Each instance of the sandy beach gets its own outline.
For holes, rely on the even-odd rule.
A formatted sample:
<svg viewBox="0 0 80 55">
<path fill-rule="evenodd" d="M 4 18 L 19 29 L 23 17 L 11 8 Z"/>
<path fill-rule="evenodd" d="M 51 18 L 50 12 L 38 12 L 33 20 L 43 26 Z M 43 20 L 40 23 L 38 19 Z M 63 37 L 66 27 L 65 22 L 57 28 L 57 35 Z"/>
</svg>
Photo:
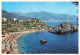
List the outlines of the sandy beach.
<svg viewBox="0 0 80 55">
<path fill-rule="evenodd" d="M 12 54 L 21 54 L 19 50 L 18 49 L 18 44 L 17 39 L 21 36 L 28 33 L 39 31 L 46 31 L 44 30 L 31 30 L 29 31 L 16 32 L 13 32 L 5 34 L 5 37 L 2 37 L 2 53 L 5 54 L 9 54 L 7 53 Z"/>
</svg>

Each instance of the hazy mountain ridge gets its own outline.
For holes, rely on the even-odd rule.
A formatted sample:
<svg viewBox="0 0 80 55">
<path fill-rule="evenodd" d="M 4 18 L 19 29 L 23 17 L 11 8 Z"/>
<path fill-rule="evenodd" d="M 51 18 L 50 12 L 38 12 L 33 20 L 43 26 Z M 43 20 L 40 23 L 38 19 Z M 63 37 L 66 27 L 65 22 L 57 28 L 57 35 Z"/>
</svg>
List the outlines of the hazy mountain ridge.
<svg viewBox="0 0 80 55">
<path fill-rule="evenodd" d="M 10 13 L 20 16 L 24 16 L 24 14 L 19 12 L 14 11 Z"/>
<path fill-rule="evenodd" d="M 4 17 L 8 19 L 15 18 L 22 19 L 26 19 L 37 18 L 41 20 L 42 21 L 68 21 L 73 20 L 71 21 L 76 21 L 78 17 L 73 15 L 73 16 L 65 14 L 53 14 L 55 13 L 40 11 L 42 12 L 35 12 L 23 13 L 25 14 L 18 12 L 14 12 L 10 13 L 4 10 L 2 10 L 2 17 Z"/>
<path fill-rule="evenodd" d="M 40 12 L 31 12 L 23 14 L 21 15 L 26 16 L 34 18 L 37 18 L 41 20 L 42 21 L 49 21 L 62 20 L 77 20 L 77 16 L 64 14 L 56 14 L 49 12 L 42 11 Z M 20 15 L 19 13 L 15 13 L 13 14 Z"/>
</svg>

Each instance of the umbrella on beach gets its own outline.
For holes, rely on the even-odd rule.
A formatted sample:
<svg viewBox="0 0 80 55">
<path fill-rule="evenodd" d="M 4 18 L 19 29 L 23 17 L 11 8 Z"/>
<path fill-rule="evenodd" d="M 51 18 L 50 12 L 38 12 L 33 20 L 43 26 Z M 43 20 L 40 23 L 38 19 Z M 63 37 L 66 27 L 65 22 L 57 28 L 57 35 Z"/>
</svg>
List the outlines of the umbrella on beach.
<svg viewBox="0 0 80 55">
<path fill-rule="evenodd" d="M 7 40 L 9 40 L 13 37 L 8 37 Z"/>
<path fill-rule="evenodd" d="M 15 39 L 13 38 L 12 36 L 11 40 Z"/>
</svg>

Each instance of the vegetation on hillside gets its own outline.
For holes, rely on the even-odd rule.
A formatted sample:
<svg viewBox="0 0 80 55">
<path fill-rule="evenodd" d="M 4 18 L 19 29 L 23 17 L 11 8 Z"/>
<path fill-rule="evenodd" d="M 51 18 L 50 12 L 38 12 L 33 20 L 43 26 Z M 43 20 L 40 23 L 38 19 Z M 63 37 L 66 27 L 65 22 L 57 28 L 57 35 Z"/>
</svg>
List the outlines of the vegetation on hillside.
<svg viewBox="0 0 80 55">
<path fill-rule="evenodd" d="M 32 29 L 36 30 L 47 29 L 48 27 L 45 23 L 40 21 L 40 20 L 36 18 L 31 18 L 33 19 L 23 20 L 21 23 L 19 19 L 18 19 L 14 21 L 9 20 L 4 22 L 3 20 L 2 25 L 2 30 L 6 30 L 8 32 L 12 32 L 21 31 L 32 30 Z"/>
<path fill-rule="evenodd" d="M 27 28 L 31 28 L 38 29 L 46 28 L 48 26 L 43 22 L 42 22 L 38 19 L 36 18 L 31 19 L 30 21 L 26 21 L 24 20 L 21 24 L 27 27 Z"/>
</svg>

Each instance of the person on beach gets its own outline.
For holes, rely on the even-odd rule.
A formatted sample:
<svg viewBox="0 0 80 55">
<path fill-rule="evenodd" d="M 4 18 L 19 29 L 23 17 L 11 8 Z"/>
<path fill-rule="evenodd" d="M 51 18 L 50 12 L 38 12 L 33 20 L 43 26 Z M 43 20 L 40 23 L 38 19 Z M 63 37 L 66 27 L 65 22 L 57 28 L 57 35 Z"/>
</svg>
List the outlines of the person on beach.
<svg viewBox="0 0 80 55">
<path fill-rule="evenodd" d="M 10 51 L 13 51 L 12 44 L 10 44 Z"/>
<path fill-rule="evenodd" d="M 5 44 L 5 49 L 7 49 L 7 44 Z"/>
<path fill-rule="evenodd" d="M 28 49 L 28 54 L 30 54 L 29 51 Z"/>
<path fill-rule="evenodd" d="M 11 44 L 12 40 L 11 39 L 9 43 L 10 45 L 10 51 L 13 51 L 12 42 Z"/>
</svg>

